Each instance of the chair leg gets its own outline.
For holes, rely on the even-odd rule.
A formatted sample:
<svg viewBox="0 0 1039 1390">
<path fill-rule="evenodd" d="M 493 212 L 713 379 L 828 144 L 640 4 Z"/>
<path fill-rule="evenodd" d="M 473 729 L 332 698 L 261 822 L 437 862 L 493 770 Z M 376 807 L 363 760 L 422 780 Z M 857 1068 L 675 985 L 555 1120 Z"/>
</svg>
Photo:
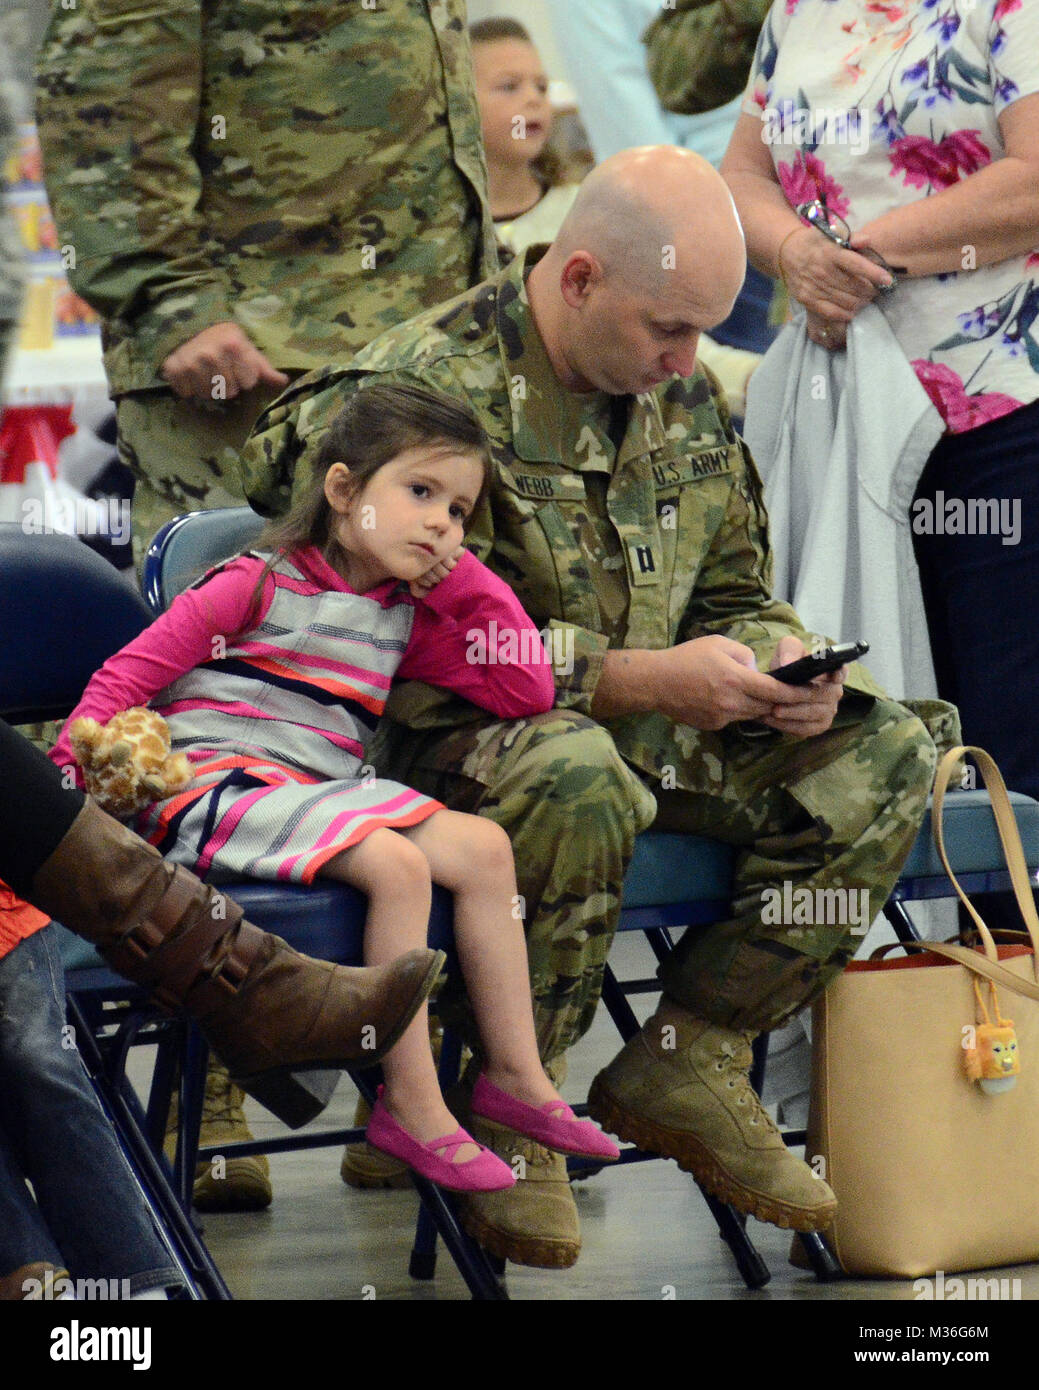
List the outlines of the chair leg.
<svg viewBox="0 0 1039 1390">
<path fill-rule="evenodd" d="M 147 1134 L 155 1152 L 160 1153 L 163 1149 L 170 1106 L 174 1087 L 177 1083 L 178 1064 L 183 1048 L 183 1030 L 186 1025 L 181 1020 L 172 1021 L 164 1028 L 159 1040 L 146 1113 Z"/>
<path fill-rule="evenodd" d="M 186 1029 L 181 1056 L 181 1062 L 176 1155 L 174 1165 L 174 1184 L 185 1213 L 191 1213 L 194 1183 L 204 1102 L 209 1048 L 193 1023 Z"/>
<path fill-rule="evenodd" d="M 750 1084 L 760 1098 L 763 1089 L 769 1046 L 770 1033 L 764 1032 L 757 1035 L 752 1045 L 753 1060 L 749 1076 Z"/>
<path fill-rule="evenodd" d="M 816 1276 L 819 1282 L 834 1282 L 844 1278 L 843 1270 L 823 1236 L 819 1232 L 799 1233 L 798 1238 Z"/>
<path fill-rule="evenodd" d="M 883 914 L 894 929 L 899 940 L 903 942 L 912 941 L 919 941 L 921 938 L 913 923 L 903 902 L 896 900 L 889 900 L 883 909 Z"/>
<path fill-rule="evenodd" d="M 422 1211 L 428 1215 L 428 1225 L 420 1225 L 412 1252 L 411 1267 L 420 1271 L 415 1277 L 432 1277 L 432 1268 L 435 1264 L 435 1238 L 438 1233 L 474 1299 L 480 1301 L 501 1301 L 509 1299 L 507 1290 L 492 1266 L 486 1252 L 464 1231 L 446 1194 L 436 1185 L 412 1171 L 411 1177 L 420 1199 Z M 370 1071 L 349 1074 L 370 1105 L 374 1103 L 376 1082 Z M 420 1272 L 428 1266 L 430 1274 Z"/>
<path fill-rule="evenodd" d="M 601 997 L 625 1044 L 640 1031 L 640 1025 L 611 967 L 607 963 L 604 968 Z"/>
<path fill-rule="evenodd" d="M 751 1289 L 761 1288 L 771 1280 L 771 1273 L 747 1234 L 743 1218 L 731 1207 L 715 1198 L 700 1188 L 701 1193 L 718 1225 L 720 1234 L 729 1246 L 745 1284 Z"/>
<path fill-rule="evenodd" d="M 191 1299 L 231 1300 L 230 1292 L 207 1250 L 178 1201 L 160 1164 L 149 1144 L 143 1128 L 143 1112 L 125 1075 L 114 1077 L 108 1073 L 93 1034 L 85 1025 L 74 997 L 68 999 L 69 1017 L 76 1031 L 77 1048 L 101 1108 L 114 1128 L 122 1149 L 162 1238 L 183 1276 Z"/>
</svg>

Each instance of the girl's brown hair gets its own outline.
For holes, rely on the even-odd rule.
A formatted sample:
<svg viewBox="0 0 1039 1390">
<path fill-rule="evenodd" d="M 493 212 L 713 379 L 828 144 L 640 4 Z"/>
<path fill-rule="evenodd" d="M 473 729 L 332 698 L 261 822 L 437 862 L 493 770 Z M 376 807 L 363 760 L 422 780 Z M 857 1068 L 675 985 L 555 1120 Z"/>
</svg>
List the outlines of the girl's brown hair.
<svg viewBox="0 0 1039 1390">
<path fill-rule="evenodd" d="M 501 40 L 514 39 L 533 45 L 530 34 L 521 23 L 509 17 L 492 17 L 469 25 L 470 44 L 496 42 Z M 563 159 L 552 147 L 550 142 L 537 158 L 529 165 L 548 189 L 566 183 L 566 172 Z"/>
<path fill-rule="evenodd" d="M 333 419 L 313 463 L 309 487 L 284 518 L 269 523 L 249 549 L 272 552 L 255 589 L 255 603 L 259 605 L 267 576 L 281 557 L 311 544 L 326 552 L 332 539 L 330 521 L 332 511 L 324 492 L 325 475 L 333 463 L 342 462 L 349 468 L 354 488 L 358 493 L 377 471 L 409 448 L 426 447 L 433 453 L 472 453 L 484 470 L 482 484 L 466 526 L 475 516 L 489 490 L 491 470 L 487 437 L 469 405 L 441 393 L 406 384 L 373 384 L 357 390 Z"/>
</svg>

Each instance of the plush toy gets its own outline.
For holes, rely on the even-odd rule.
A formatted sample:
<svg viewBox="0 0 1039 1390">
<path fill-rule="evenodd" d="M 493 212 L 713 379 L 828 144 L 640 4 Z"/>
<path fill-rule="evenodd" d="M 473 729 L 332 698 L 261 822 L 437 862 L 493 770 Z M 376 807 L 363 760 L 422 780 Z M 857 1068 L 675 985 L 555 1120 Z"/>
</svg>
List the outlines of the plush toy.
<svg viewBox="0 0 1039 1390">
<path fill-rule="evenodd" d="M 103 727 L 90 717 L 75 720 L 69 731 L 72 748 L 83 771 L 88 792 L 110 814 L 122 819 L 131 817 L 155 801 L 168 797 L 185 788 L 192 779 L 191 765 L 183 754 L 171 755 L 170 731 L 162 717 L 146 707 L 135 707 L 116 715 Z"/>
<path fill-rule="evenodd" d="M 997 1023 L 992 1023 L 975 979 L 974 988 L 977 1003 L 985 1021 L 977 1023 L 973 1031 L 973 1046 L 965 1048 L 964 1063 L 968 1079 L 977 1082 L 984 1093 L 994 1095 L 1013 1087 L 1020 1070 L 1017 1039 L 1013 1021 L 1001 1017 L 998 999 L 994 985 L 989 984 L 990 995 Z"/>
</svg>

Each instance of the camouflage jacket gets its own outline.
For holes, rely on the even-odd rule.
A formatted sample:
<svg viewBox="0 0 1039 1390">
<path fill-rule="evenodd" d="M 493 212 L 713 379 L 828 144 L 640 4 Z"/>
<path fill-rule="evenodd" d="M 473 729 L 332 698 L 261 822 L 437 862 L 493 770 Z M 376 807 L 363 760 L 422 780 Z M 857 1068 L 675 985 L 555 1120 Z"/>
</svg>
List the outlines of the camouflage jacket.
<svg viewBox="0 0 1039 1390">
<path fill-rule="evenodd" d="M 241 456 L 246 493 L 261 510 L 282 510 L 293 478 L 302 491 L 329 423 L 349 393 L 371 381 L 415 383 L 463 397 L 471 404 L 489 436 L 495 476 L 489 499 L 468 532 L 468 546 L 509 585 L 570 670 L 556 666 L 557 705 L 589 713 L 606 651 L 623 648 L 662 649 L 698 636 L 721 634 L 750 645 L 765 670 L 780 638 L 791 633 L 810 641 L 792 608 L 771 596 L 771 561 L 761 483 L 748 450 L 732 429 L 727 406 L 716 380 L 701 371 L 636 397 L 570 393 L 556 379 L 530 311 L 524 275 L 544 249 L 532 247 L 495 278 L 385 333 L 344 368 L 330 367 L 297 381 L 261 415 Z M 673 748 L 699 736 L 661 716 L 635 715 L 608 721 L 622 754 L 648 772 L 683 755 Z M 425 687 L 397 686 L 386 712 L 413 727 L 449 725 L 466 718 L 460 702 Z M 873 695 L 884 694 L 862 667 L 854 666 L 848 687 Z"/>
<path fill-rule="evenodd" d="M 278 368 L 306 371 L 350 356 L 385 328 L 474 284 L 497 267 L 463 0 L 79 0 L 71 9 L 57 6 L 39 55 L 37 115 L 45 156 L 47 186 L 74 287 L 105 320 L 106 363 L 114 394 L 160 385 L 157 369 L 173 349 L 212 323 L 236 319 Z"/>
</svg>

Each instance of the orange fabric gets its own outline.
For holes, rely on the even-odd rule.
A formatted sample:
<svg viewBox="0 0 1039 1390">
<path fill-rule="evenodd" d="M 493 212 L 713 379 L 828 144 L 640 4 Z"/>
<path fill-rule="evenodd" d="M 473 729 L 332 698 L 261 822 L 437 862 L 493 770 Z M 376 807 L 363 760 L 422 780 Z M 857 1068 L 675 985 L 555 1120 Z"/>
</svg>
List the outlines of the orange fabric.
<svg viewBox="0 0 1039 1390">
<path fill-rule="evenodd" d="M 849 963 L 844 969 L 849 972 L 920 968 L 953 965 L 958 963 L 929 953 L 914 953 L 909 956 L 874 961 L 868 960 L 856 960 Z M 1031 953 L 1031 947 L 1023 945 L 997 945 L 997 954 L 1000 961 Z M 979 955 L 984 952 L 978 947 Z"/>
<path fill-rule="evenodd" d="M 0 958 L 4 957 L 22 941 L 47 924 L 50 920 L 46 915 L 16 896 L 4 882 L 0 879 Z"/>
</svg>

